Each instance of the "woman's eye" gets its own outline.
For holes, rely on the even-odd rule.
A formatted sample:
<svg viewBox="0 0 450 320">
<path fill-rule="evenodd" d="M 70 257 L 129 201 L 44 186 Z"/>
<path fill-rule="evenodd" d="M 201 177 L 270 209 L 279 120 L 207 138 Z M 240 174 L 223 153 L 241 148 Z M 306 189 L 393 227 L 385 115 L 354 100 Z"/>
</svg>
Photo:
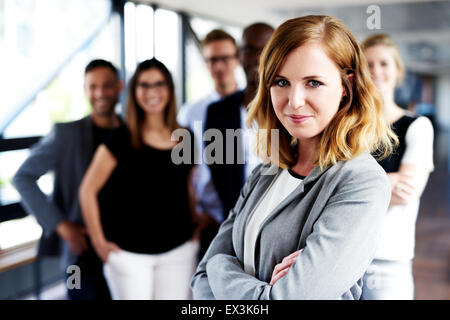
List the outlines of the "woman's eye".
<svg viewBox="0 0 450 320">
<path fill-rule="evenodd" d="M 316 88 L 322 85 L 322 83 L 318 81 L 314 80 L 309 80 L 311 81 L 308 81 L 309 86 L 315 88 Z"/>
<path fill-rule="evenodd" d="M 290 83 L 287 80 L 283 79 L 277 79 L 276 81 L 275 79 L 274 85 L 280 87 L 284 87 L 288 85 Z"/>
</svg>

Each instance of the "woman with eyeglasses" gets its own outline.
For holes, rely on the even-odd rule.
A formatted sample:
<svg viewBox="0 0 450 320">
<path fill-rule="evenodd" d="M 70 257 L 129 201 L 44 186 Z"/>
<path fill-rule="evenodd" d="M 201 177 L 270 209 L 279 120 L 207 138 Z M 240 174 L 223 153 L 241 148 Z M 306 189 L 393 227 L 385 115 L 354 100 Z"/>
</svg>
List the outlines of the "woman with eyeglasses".
<svg viewBox="0 0 450 320">
<path fill-rule="evenodd" d="M 173 161 L 174 150 L 180 146 L 171 138 L 173 131 L 180 128 L 176 121 L 176 103 L 172 76 L 164 64 L 154 58 L 140 63 L 130 81 L 126 114 L 126 125 L 115 130 L 107 141 L 98 148 L 80 187 L 80 200 L 84 219 L 94 248 L 104 264 L 104 273 L 114 299 L 190 299 L 189 280 L 195 270 L 198 250 L 197 231 L 195 225 L 194 197 L 190 179 L 195 165 L 191 157 L 186 162 Z M 186 130 L 181 143 L 183 151 L 194 155 L 192 134 Z"/>
</svg>

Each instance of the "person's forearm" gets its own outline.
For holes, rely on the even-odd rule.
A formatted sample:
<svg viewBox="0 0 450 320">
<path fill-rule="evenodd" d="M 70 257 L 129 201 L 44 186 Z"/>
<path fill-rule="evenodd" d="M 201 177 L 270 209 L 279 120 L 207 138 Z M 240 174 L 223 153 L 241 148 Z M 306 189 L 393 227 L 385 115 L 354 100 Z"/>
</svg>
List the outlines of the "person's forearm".
<svg viewBox="0 0 450 320">
<path fill-rule="evenodd" d="M 196 300 L 215 300 L 214 294 L 213 294 L 211 290 L 206 272 L 206 270 L 201 270 L 196 272 L 191 280 L 190 284 L 192 289 L 193 297 Z"/>
<path fill-rule="evenodd" d="M 415 192 L 416 198 L 420 198 L 424 190 L 428 180 L 429 176 L 429 171 L 415 165 L 411 164 L 402 164 L 399 169 L 398 173 L 411 176 L 414 182 Z"/>
<path fill-rule="evenodd" d="M 222 300 L 249 300 L 270 299 L 270 294 L 271 286 L 267 283 L 256 278 L 246 273 L 243 269 L 241 264 L 236 257 L 224 254 L 218 254 L 209 260 L 206 269 L 208 276 L 208 282 L 212 292 L 217 299 Z"/>
<path fill-rule="evenodd" d="M 43 227 L 44 233 L 48 236 L 56 230 L 56 228 L 65 218 L 63 214 L 60 210 L 53 202 L 49 201 L 46 195 L 41 190 L 37 184 L 37 177 L 26 174 L 19 170 L 13 178 L 12 183 L 21 196 L 21 202 L 28 214 L 32 214 Z"/>
<path fill-rule="evenodd" d="M 401 165 L 400 170 L 396 172 L 388 173 L 387 175 L 389 179 L 391 186 L 392 193 L 391 196 L 391 201 L 389 206 L 402 205 L 406 205 L 413 201 L 417 201 L 421 196 L 427 182 L 429 174 L 427 171 L 418 169 L 413 165 Z"/>
<path fill-rule="evenodd" d="M 218 253 L 222 253 L 233 254 L 234 252 L 233 246 L 231 241 L 232 233 L 232 228 L 235 214 L 231 214 L 229 218 L 222 224 L 217 235 L 211 243 L 207 251 L 200 262 L 194 275 L 191 281 L 191 286 L 193 293 L 194 299 L 214 299 L 216 298 L 212 292 L 210 286 L 207 271 L 206 271 L 208 260 L 213 257 Z"/>
<path fill-rule="evenodd" d="M 80 203 L 84 220 L 87 227 L 90 238 L 94 245 L 100 245 L 106 241 L 100 219 L 100 215 L 99 206 L 97 198 L 97 194 L 93 191 L 85 188 L 81 188 L 80 193 Z"/>
<path fill-rule="evenodd" d="M 60 149 L 62 135 L 57 131 L 58 125 L 55 125 L 49 134 L 40 140 L 39 143 L 32 148 L 29 156 L 21 165 L 15 174 L 11 182 L 20 194 L 21 198 L 21 202 L 28 214 L 32 214 L 43 228 L 44 236 L 50 236 L 55 230 L 58 224 L 65 219 L 66 215 L 53 201 L 49 201 L 47 195 L 42 192 L 37 183 L 40 177 L 52 170 L 57 170 L 57 164 L 62 160 Z"/>
</svg>

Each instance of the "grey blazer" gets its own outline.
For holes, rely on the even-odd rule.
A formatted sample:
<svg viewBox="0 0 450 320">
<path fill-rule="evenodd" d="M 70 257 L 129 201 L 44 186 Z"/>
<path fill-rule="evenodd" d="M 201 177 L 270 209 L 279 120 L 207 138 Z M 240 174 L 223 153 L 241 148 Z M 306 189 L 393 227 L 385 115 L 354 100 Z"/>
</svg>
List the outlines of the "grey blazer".
<svg viewBox="0 0 450 320">
<path fill-rule="evenodd" d="M 63 262 L 70 264 L 75 261 L 75 256 L 70 252 L 69 248 L 54 232 L 56 227 L 61 221 L 66 220 L 83 224 L 78 197 L 78 188 L 92 158 L 94 152 L 93 141 L 93 125 L 92 120 L 89 116 L 76 121 L 65 123 L 58 123 L 54 125 L 50 133 L 44 137 L 33 147 L 29 156 L 20 167 L 13 178 L 12 183 L 21 195 L 22 203 L 27 213 L 34 216 L 43 228 L 44 232 L 40 242 L 39 251 L 40 255 L 58 255 L 61 251 L 62 244 Z M 54 171 L 54 185 L 52 197 L 48 198 L 37 185 L 37 180 L 48 171 Z"/>
<path fill-rule="evenodd" d="M 250 214 L 282 170 L 274 166 L 275 175 L 267 175 L 261 174 L 270 167 L 262 164 L 257 167 L 247 181 L 234 208 L 230 212 L 228 219 L 222 224 L 219 231 L 199 265 L 191 283 L 194 299 L 359 299 L 361 295 L 362 277 L 373 258 L 377 247 L 382 223 L 386 214 L 390 198 L 390 186 L 385 172 L 371 155 L 363 154 L 349 161 L 339 162 L 323 171 L 316 167 L 293 192 L 274 209 L 262 224 L 255 247 L 255 277 L 245 273 L 243 267 L 244 232 L 247 220 Z M 287 274 L 273 285 L 269 285 L 274 267 L 286 256 L 302 248 L 303 250 Z"/>
</svg>

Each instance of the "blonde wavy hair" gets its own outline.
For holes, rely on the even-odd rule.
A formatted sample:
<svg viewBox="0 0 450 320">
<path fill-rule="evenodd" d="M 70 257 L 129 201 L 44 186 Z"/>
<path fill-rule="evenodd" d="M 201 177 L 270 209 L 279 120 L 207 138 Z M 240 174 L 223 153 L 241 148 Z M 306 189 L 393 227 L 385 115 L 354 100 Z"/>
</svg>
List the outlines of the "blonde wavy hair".
<svg viewBox="0 0 450 320">
<path fill-rule="evenodd" d="M 397 138 L 383 117 L 383 101 L 371 79 L 366 59 L 356 40 L 346 26 L 338 19 L 330 16 L 320 15 L 289 19 L 277 28 L 262 52 L 259 68 L 259 84 L 256 96 L 250 104 L 248 123 L 250 127 L 255 120 L 258 125 L 256 152 L 264 161 L 277 165 L 282 168 L 290 168 L 296 163 L 297 157 L 296 141 L 283 126 L 274 112 L 270 94 L 270 88 L 274 83 L 275 77 L 285 58 L 291 51 L 311 41 L 319 41 L 328 57 L 333 61 L 340 72 L 342 81 L 346 94 L 337 112 L 331 121 L 321 134 L 319 147 L 315 164 L 323 169 L 340 161 L 346 161 L 366 152 L 373 153 L 380 159 L 388 156 L 393 151 L 393 142 L 397 143 Z M 278 129 L 279 139 L 279 149 L 276 155 L 272 149 L 272 134 L 271 129 Z M 353 74 L 353 83 L 348 79 L 348 74 Z"/>
</svg>

